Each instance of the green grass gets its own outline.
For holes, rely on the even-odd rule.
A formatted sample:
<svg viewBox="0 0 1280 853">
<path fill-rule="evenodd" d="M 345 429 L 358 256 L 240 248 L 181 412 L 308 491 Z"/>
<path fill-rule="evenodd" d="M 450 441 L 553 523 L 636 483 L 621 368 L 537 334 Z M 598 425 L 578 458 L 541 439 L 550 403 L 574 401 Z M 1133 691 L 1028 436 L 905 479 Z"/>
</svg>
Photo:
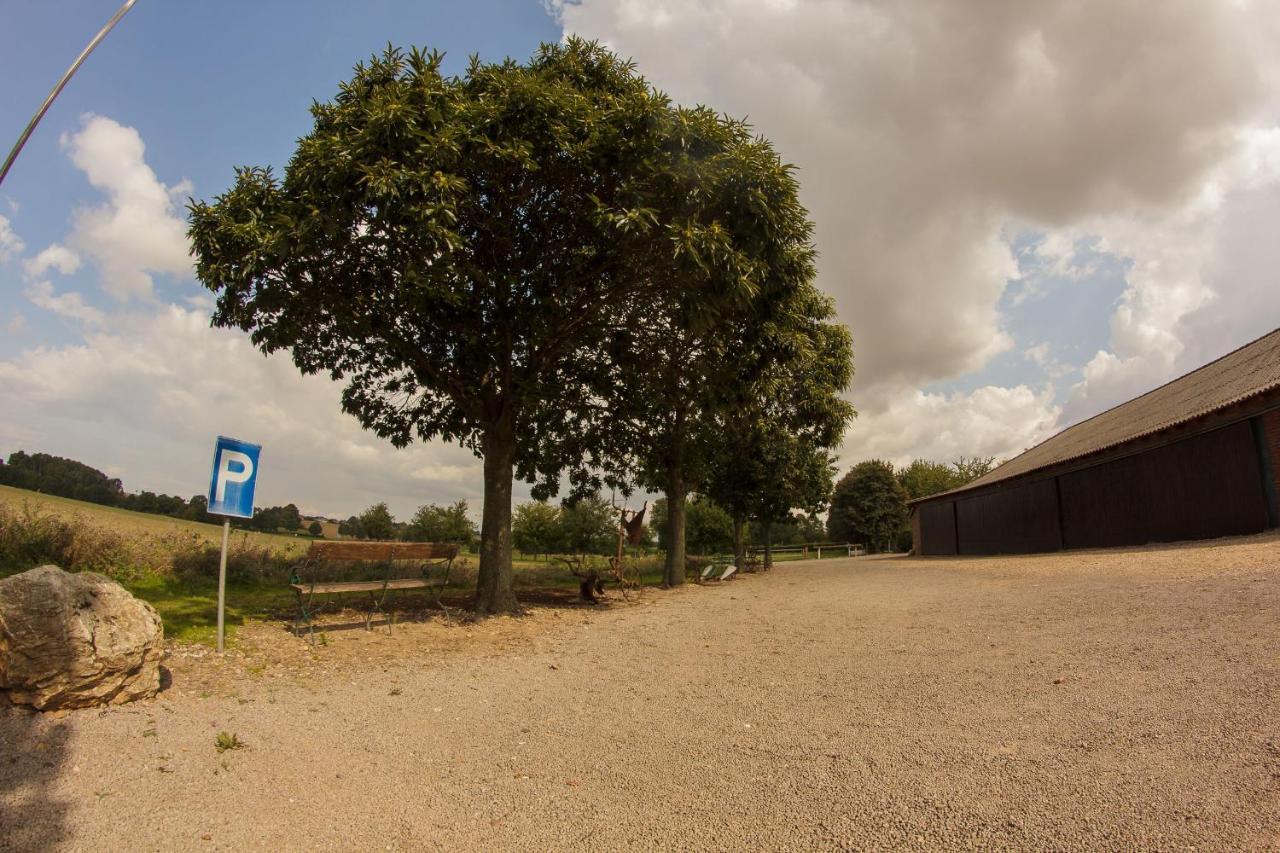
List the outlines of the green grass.
<svg viewBox="0 0 1280 853">
<path fill-rule="evenodd" d="M 214 544 L 221 544 L 222 526 L 139 512 L 54 496 L 8 486 L 0 486 L 0 501 L 19 506 L 30 504 L 40 510 L 64 517 L 79 516 L 94 524 L 109 527 L 119 533 L 139 533 L 157 536 L 179 534 L 194 534 Z M 244 538 L 252 545 L 271 548 L 292 554 L 301 554 L 312 540 L 306 537 L 237 530 L 233 529 L 232 537 Z"/>
<path fill-rule="evenodd" d="M 154 606 L 162 618 L 166 637 L 185 642 L 214 645 L 216 640 L 217 581 L 189 580 L 153 575 L 134 581 L 128 581 L 123 584 L 131 593 Z M 285 585 L 228 583 L 226 591 L 225 627 L 228 640 L 234 640 L 237 629 L 249 620 L 289 619 L 295 608 L 294 592 Z"/>
</svg>

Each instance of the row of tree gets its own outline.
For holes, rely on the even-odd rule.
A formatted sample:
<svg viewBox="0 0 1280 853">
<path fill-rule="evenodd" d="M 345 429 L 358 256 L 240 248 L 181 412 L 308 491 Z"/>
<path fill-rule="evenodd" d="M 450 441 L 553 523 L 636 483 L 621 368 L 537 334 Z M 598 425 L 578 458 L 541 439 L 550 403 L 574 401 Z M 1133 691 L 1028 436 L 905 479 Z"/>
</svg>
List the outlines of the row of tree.
<svg viewBox="0 0 1280 853">
<path fill-rule="evenodd" d="M 339 535 L 361 539 L 459 543 L 468 548 L 472 547 L 478 535 L 475 524 L 471 519 L 467 500 L 460 500 L 447 506 L 433 504 L 420 506 L 408 523 L 397 521 L 384 501 L 374 504 L 358 515 L 352 516 L 339 524 Z"/>
<path fill-rule="evenodd" d="M 391 49 L 359 66 L 331 102 L 313 104 L 314 128 L 300 140 L 281 180 L 266 168 L 240 168 L 232 188 L 212 202 L 190 205 L 190 230 L 198 277 L 217 297 L 214 324 L 244 329 L 264 352 L 289 351 L 299 370 L 344 380 L 343 408 L 397 447 L 438 437 L 471 448 L 483 461 L 484 491 L 475 609 L 483 613 L 514 610 L 512 484 L 517 475 L 545 499 L 569 484 L 571 502 L 607 487 L 656 491 L 665 495 L 666 584 L 684 583 L 689 495 L 705 494 L 729 514 L 739 555 L 750 519 L 771 526 L 822 507 L 832 488 L 832 454 L 854 410 L 840 396 L 852 375 L 851 342 L 829 299 L 815 289 L 812 227 L 792 169 L 750 128 L 707 107 L 677 107 L 625 61 L 596 44 L 574 38 L 542 47 L 529 63 L 472 61 L 461 77 L 441 74 L 441 54 Z"/>
<path fill-rule="evenodd" d="M 0 484 L 83 501 L 135 511 L 207 523 L 221 523 L 223 519 L 209 514 L 207 496 L 198 494 L 186 499 L 176 496 L 145 491 L 137 493 L 125 492 L 121 479 L 108 477 L 105 473 L 79 461 L 38 452 L 29 454 L 24 451 L 14 451 L 7 461 L 0 460 Z M 293 532 L 303 528 L 301 514 L 293 503 L 283 506 L 255 508 L 252 519 L 238 519 L 233 522 L 239 528 L 273 532 L 280 531 Z M 314 535 L 320 535 L 319 525 L 313 522 L 307 531 Z"/>
<path fill-rule="evenodd" d="M 900 469 L 883 460 L 870 460 L 855 465 L 835 486 L 827 522 L 828 535 L 834 540 L 860 543 L 875 551 L 905 550 L 911 547 L 908 502 L 963 486 L 995 468 L 995 458 L 962 458 L 952 463 L 941 463 L 918 459 Z"/>
</svg>

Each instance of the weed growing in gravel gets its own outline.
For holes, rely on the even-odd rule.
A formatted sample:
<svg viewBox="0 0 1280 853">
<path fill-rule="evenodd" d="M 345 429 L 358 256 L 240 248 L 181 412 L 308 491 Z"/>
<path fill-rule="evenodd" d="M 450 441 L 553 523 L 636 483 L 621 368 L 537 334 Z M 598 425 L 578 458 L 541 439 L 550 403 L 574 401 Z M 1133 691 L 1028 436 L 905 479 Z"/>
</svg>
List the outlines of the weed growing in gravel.
<svg viewBox="0 0 1280 853">
<path fill-rule="evenodd" d="M 225 731 L 221 731 L 216 735 L 215 746 L 218 752 L 223 753 L 229 750 L 237 750 L 245 747 L 244 742 L 240 741 L 238 737 L 235 733 L 228 733 Z"/>
</svg>

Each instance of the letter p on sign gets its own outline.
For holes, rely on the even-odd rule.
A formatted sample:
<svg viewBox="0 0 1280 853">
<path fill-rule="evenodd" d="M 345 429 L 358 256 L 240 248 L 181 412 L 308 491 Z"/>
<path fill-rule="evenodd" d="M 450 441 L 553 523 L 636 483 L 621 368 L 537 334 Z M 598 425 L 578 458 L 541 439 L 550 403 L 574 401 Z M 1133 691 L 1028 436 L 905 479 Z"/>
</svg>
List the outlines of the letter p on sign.
<svg viewBox="0 0 1280 853">
<path fill-rule="evenodd" d="M 208 513 L 220 515 L 247 518 L 253 517 L 253 500 L 261 446 L 220 436 L 216 441 L 212 475 L 208 498 Z"/>
</svg>

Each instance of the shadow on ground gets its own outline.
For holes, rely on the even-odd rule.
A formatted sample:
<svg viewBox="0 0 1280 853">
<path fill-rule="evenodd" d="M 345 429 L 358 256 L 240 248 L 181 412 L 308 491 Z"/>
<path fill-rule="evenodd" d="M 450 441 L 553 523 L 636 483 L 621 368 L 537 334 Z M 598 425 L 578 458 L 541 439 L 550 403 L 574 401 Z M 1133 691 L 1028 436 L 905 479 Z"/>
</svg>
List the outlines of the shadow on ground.
<svg viewBox="0 0 1280 853">
<path fill-rule="evenodd" d="M 67 724 L 19 707 L 9 707 L 0 697 L 0 850 L 30 851 L 47 850 L 68 840 L 69 832 L 65 822 L 70 803 L 56 794 L 57 782 L 66 769 L 70 732 Z"/>
</svg>

